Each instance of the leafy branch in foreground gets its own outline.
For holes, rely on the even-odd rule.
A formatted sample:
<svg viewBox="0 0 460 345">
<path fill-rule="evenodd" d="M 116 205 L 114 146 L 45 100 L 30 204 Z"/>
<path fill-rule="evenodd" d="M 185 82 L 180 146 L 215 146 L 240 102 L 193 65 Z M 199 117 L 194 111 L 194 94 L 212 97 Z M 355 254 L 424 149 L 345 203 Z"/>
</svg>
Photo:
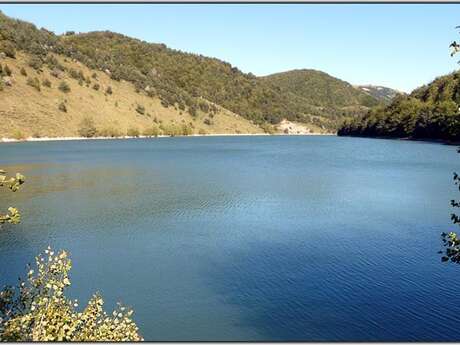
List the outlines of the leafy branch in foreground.
<svg viewBox="0 0 460 345">
<path fill-rule="evenodd" d="M 0 340 L 5 341 L 137 341 L 143 340 L 138 332 L 138 328 L 131 318 L 133 311 L 120 305 L 109 315 L 103 311 L 103 298 L 98 294 L 93 295 L 84 310 L 80 312 L 75 309 L 78 305 L 77 301 L 68 299 L 64 295 L 64 289 L 71 285 L 69 274 L 72 265 L 67 253 L 63 251 L 56 253 L 49 247 L 44 254 L 36 257 L 36 271 L 30 268 L 26 281 L 20 280 L 19 287 L 6 287 L 0 293 Z"/>
<path fill-rule="evenodd" d="M 460 239 L 456 232 L 450 232 L 448 233 L 442 232 L 441 237 L 444 247 L 446 247 L 444 254 L 441 259 L 444 262 L 450 260 L 456 263 L 460 263 Z M 460 191 L 460 175 L 454 172 L 453 180 L 459 191 Z M 460 216 L 452 212 L 451 217 L 453 224 L 457 224 L 460 225 Z M 460 200 L 451 200 L 451 206 L 453 207 L 460 208 Z M 441 250 L 440 253 L 444 253 Z M 460 154 L 460 149 L 458 151 Z"/>
<path fill-rule="evenodd" d="M 25 177 L 18 172 L 15 177 L 7 178 L 4 170 L 0 170 L 0 187 L 5 186 L 15 193 L 19 188 L 25 181 Z M 0 214 L 0 224 L 8 223 L 15 224 L 20 223 L 20 214 L 17 209 L 13 207 L 8 207 L 8 214 Z"/>
</svg>

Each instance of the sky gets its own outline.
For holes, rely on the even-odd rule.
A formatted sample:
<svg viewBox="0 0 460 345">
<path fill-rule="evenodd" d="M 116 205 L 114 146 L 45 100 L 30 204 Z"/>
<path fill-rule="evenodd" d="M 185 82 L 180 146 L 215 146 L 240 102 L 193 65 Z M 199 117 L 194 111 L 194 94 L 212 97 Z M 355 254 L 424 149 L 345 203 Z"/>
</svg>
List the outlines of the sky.
<svg viewBox="0 0 460 345">
<path fill-rule="evenodd" d="M 34 23 L 38 27 L 44 27 L 58 34 L 68 31 L 84 32 L 99 30 L 109 30 L 154 43 L 163 43 L 172 48 L 218 58 L 228 62 L 245 72 L 261 76 L 289 70 L 307 68 L 320 70 L 355 85 L 370 84 L 386 86 L 407 92 L 432 80 L 440 75 L 449 73 L 459 68 L 456 57 L 450 58 L 448 46 L 454 40 L 460 41 L 459 30 L 454 27 L 460 24 L 460 4 L 130 4 L 1 4 L 0 10 L 7 15 Z"/>
</svg>

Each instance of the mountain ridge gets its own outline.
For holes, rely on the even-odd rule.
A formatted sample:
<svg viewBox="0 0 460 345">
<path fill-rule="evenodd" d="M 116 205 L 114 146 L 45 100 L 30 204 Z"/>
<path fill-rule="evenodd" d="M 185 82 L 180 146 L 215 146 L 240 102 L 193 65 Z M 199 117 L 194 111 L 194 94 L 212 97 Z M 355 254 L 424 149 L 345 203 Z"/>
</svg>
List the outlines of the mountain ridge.
<svg viewBox="0 0 460 345">
<path fill-rule="evenodd" d="M 134 93 L 156 99 L 166 109 L 190 115 L 192 119 L 196 116 L 208 117 L 207 122 L 212 124 L 216 107 L 238 116 L 248 122 L 247 126 L 254 126 L 265 132 L 276 132 L 283 120 L 301 124 L 311 131 L 334 132 L 343 116 L 354 116 L 365 113 L 371 107 L 377 105 L 379 101 L 363 92 L 354 90 L 350 84 L 319 71 L 311 72 L 309 79 L 314 91 L 305 89 L 302 94 L 279 84 L 276 76 L 257 77 L 250 73 L 244 73 L 229 63 L 215 58 L 169 48 L 163 43 L 151 43 L 121 34 L 108 31 L 96 31 L 85 33 L 68 32 L 58 36 L 46 29 L 37 29 L 33 24 L 10 18 L 0 12 L 0 49 L 3 53 L 16 50 L 24 54 L 25 63 L 39 74 L 41 70 L 48 70 L 75 79 L 80 83 L 85 83 L 89 76 L 78 70 L 78 64 L 82 64 L 90 70 L 103 73 L 115 83 L 124 81 L 132 84 Z M 76 66 L 65 66 L 57 60 L 66 61 Z M 292 76 L 295 71 L 280 72 Z M 319 96 L 315 100 L 315 91 Z"/>
</svg>

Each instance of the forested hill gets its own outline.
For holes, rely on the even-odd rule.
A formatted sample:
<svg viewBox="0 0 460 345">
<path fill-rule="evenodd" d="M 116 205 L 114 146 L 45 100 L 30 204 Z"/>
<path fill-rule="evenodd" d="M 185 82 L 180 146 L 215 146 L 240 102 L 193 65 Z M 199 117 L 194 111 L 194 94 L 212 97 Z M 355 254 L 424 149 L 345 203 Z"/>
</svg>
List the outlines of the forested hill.
<svg viewBox="0 0 460 345">
<path fill-rule="evenodd" d="M 282 119 L 313 124 L 318 128 L 335 130 L 342 117 L 361 114 L 377 103 L 376 99 L 359 90 L 352 89 L 349 84 L 319 72 L 303 74 L 294 79 L 306 82 L 302 93 L 296 92 L 295 88 L 278 85 L 281 80 L 277 77 L 259 78 L 251 74 L 244 73 L 230 64 L 217 59 L 171 49 L 162 44 L 150 43 L 108 31 L 79 34 L 68 32 L 63 35 L 57 35 L 45 29 L 37 29 L 33 24 L 9 18 L 0 12 L 0 47 L 2 51 L 17 50 L 31 55 L 32 64 L 38 67 L 42 65 L 52 70 L 58 69 L 63 66 L 56 63 L 55 55 L 67 58 L 82 63 L 90 69 L 103 72 L 115 81 L 127 81 L 131 83 L 136 92 L 154 98 L 159 98 L 166 109 L 172 107 L 193 115 L 199 112 L 208 112 L 210 103 L 217 105 L 248 120 L 255 125 L 267 125 L 280 123 Z M 295 72 L 287 72 L 291 76 Z"/>
<path fill-rule="evenodd" d="M 376 107 L 364 115 L 345 122 L 338 131 L 338 135 L 403 138 L 426 139 L 437 139 L 456 142 L 460 141 L 460 114 L 459 110 L 460 100 L 460 73 L 459 71 L 437 78 L 432 82 L 415 90 L 409 95 L 399 95 L 387 106 Z"/>
<path fill-rule="evenodd" d="M 303 99 L 304 102 L 318 107 L 332 107 L 338 109 L 348 107 L 370 107 L 378 104 L 377 99 L 354 87 L 350 84 L 320 71 L 308 69 L 302 69 L 273 74 L 262 78 L 269 82 L 283 92 L 289 92 L 294 94 Z"/>
</svg>

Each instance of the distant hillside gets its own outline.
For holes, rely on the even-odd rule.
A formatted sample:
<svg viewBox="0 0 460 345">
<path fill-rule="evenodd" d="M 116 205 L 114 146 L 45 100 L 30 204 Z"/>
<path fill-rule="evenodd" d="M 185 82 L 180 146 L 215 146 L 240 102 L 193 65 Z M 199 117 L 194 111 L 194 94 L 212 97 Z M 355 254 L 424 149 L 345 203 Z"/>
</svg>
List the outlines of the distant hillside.
<svg viewBox="0 0 460 345">
<path fill-rule="evenodd" d="M 116 85 L 126 81 L 132 86 L 123 91 L 132 100 L 144 97 L 162 106 L 156 110 L 158 118 L 164 113 L 186 114 L 196 122 L 198 117 L 207 118 L 205 128 L 211 132 L 222 129 L 211 128 L 217 120 L 212 118 L 218 113 L 238 115 L 240 124 L 244 119 L 247 130 L 272 132 L 284 120 L 305 125 L 307 131 L 334 131 L 343 116 L 353 116 L 364 113 L 372 106 L 378 103 L 376 99 L 344 82 L 317 71 L 301 72 L 294 71 L 262 78 L 243 73 L 228 63 L 216 59 L 170 49 L 163 44 L 154 44 L 107 31 L 78 34 L 71 32 L 59 36 L 45 29 L 37 29 L 33 24 L 9 18 L 0 12 L 0 51 L 10 59 L 14 59 L 14 51 L 20 52 L 17 68 L 22 68 L 21 64 L 33 69 L 38 74 L 45 73 L 75 80 L 80 87 L 95 72 L 108 78 Z M 0 106 L 3 116 L 8 113 L 14 124 L 29 114 L 22 114 L 17 106 L 14 115 Z M 79 95 L 81 106 L 76 104 L 75 109 L 83 109 L 90 94 Z M 305 85 L 300 93 L 288 80 L 289 78 L 296 86 L 301 79 Z M 234 131 L 231 126 L 225 129 L 225 133 Z M 47 93 L 42 92 L 39 98 L 48 97 Z M 22 100 L 26 106 L 30 99 L 26 98 Z M 22 87 L 22 83 L 18 82 L 15 87 Z M 177 118 L 176 122 L 189 121 Z M 301 78 L 295 77 L 297 73 Z M 32 103 L 29 108 L 34 108 Z"/>
<path fill-rule="evenodd" d="M 369 85 L 361 85 L 355 87 L 357 88 L 378 100 L 385 103 L 390 103 L 392 99 L 398 95 L 398 94 L 402 94 L 402 92 L 386 87 L 381 86 Z"/>
<path fill-rule="evenodd" d="M 283 92 L 290 92 L 301 98 L 305 102 L 314 106 L 319 107 L 330 108 L 336 110 L 346 109 L 348 107 L 369 107 L 377 105 L 378 101 L 373 97 L 362 91 L 355 88 L 349 83 L 333 77 L 323 72 L 309 69 L 302 69 L 273 74 L 263 78 L 265 80 L 269 82 Z"/>
<path fill-rule="evenodd" d="M 432 82 L 415 90 L 409 95 L 399 95 L 395 97 L 391 104 L 373 109 L 363 116 L 345 122 L 339 130 L 338 135 L 345 135 L 379 137 L 407 138 L 422 139 L 439 139 L 447 141 L 460 141 L 460 71 L 437 78 Z"/>
</svg>

